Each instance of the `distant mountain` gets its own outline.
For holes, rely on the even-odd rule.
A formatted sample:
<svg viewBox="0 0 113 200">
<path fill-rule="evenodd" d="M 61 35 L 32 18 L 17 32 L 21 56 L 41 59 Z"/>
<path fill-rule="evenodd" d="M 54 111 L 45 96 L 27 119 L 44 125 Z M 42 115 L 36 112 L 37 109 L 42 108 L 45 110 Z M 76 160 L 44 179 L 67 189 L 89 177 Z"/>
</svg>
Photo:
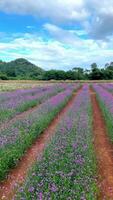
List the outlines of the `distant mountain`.
<svg viewBox="0 0 113 200">
<path fill-rule="evenodd" d="M 21 58 L 17 59 L 13 61 L 9 62 L 4 62 L 0 61 L 0 74 L 5 75 L 9 78 L 20 79 L 42 79 L 43 73 L 44 75 L 44 70 L 28 61 L 28 60 Z"/>
</svg>

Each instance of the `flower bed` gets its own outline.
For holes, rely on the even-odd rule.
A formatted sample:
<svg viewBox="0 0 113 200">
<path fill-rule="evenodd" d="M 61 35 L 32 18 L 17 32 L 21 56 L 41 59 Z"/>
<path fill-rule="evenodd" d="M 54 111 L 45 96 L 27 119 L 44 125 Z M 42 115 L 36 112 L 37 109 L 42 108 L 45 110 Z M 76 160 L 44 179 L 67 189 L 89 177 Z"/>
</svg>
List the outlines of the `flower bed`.
<svg viewBox="0 0 113 200">
<path fill-rule="evenodd" d="M 51 200 L 56 199 L 69 199 L 67 200 L 75 199 L 88 200 L 92 199 L 92 200 L 96 199 L 97 190 L 96 179 L 96 164 L 95 155 L 93 147 L 92 136 L 92 128 L 91 126 L 92 122 L 91 109 L 90 98 L 87 84 L 85 85 L 81 93 L 77 97 L 74 102 L 72 106 L 61 121 L 55 131 L 55 135 L 45 150 L 44 154 L 41 160 L 36 162 L 29 174 L 22 187 L 20 187 L 17 194 L 14 199 L 40 199 L 38 200 L 47 199 Z"/>
</svg>

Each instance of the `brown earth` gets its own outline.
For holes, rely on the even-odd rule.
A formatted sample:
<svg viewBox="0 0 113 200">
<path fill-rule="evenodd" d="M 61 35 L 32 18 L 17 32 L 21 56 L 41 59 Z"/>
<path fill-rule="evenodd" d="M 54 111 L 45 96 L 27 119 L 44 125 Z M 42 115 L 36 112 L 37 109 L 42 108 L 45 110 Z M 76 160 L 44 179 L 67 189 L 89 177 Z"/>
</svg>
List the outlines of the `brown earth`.
<svg viewBox="0 0 113 200">
<path fill-rule="evenodd" d="M 3 200 L 8 200 L 13 199 L 13 197 L 16 191 L 18 185 L 22 184 L 25 179 L 27 175 L 28 171 L 32 166 L 36 159 L 40 159 L 43 153 L 45 147 L 51 139 L 55 132 L 56 131 L 54 131 L 60 121 L 64 116 L 68 110 L 72 105 L 75 100 L 76 97 L 80 92 L 82 88 L 82 87 L 75 93 L 73 93 L 73 95 L 71 99 L 67 104 L 59 113 L 51 123 L 48 127 L 41 135 L 32 146 L 33 147 L 29 148 L 18 164 L 16 168 L 11 170 L 11 171 L 8 176 L 8 177 L 4 182 L 0 184 L 0 200 L 5 199 Z"/>
<path fill-rule="evenodd" d="M 94 139 L 94 143 L 96 154 L 98 166 L 98 174 L 99 174 L 98 178 L 98 182 L 100 190 L 100 193 L 98 199 L 103 200 L 113 200 L 113 147 L 109 140 L 109 139 L 106 127 L 105 121 L 102 115 L 102 113 L 97 100 L 95 92 L 94 93 L 93 89 L 90 89 L 91 99 L 93 111 L 93 125 Z"/>
</svg>

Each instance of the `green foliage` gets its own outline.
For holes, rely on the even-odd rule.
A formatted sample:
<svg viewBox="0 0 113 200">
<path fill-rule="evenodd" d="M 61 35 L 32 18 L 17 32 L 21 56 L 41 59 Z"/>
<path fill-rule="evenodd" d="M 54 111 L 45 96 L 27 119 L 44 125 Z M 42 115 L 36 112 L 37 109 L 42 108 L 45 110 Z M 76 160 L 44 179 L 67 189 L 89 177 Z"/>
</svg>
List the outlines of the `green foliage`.
<svg viewBox="0 0 113 200">
<path fill-rule="evenodd" d="M 50 80 L 54 79 L 57 80 L 65 80 L 66 78 L 66 72 L 62 70 L 48 70 L 50 71 L 46 71 L 43 78 L 45 79 L 43 80 Z"/>
<path fill-rule="evenodd" d="M 82 80 L 86 79 L 86 77 L 84 73 L 84 70 L 81 68 L 75 68 L 72 70 L 70 70 L 66 72 L 62 70 L 50 70 L 45 72 L 43 78 L 45 80 L 53 80 L 51 79 L 56 80 L 67 80 L 65 79 L 72 80 Z"/>
<path fill-rule="evenodd" d="M 98 67 L 96 63 L 92 63 L 91 66 L 91 70 L 84 69 L 80 67 L 75 67 L 71 70 L 66 71 L 62 70 L 51 70 L 45 71 L 42 69 L 31 63 L 25 59 L 21 58 L 7 63 L 5 62 L 0 61 L 0 79 L 3 80 L 13 79 L 14 80 L 105 80 L 112 80 L 113 78 L 113 63 L 112 61 L 109 65 L 108 63 L 102 68 Z"/>
<path fill-rule="evenodd" d="M 101 109 L 106 123 L 108 132 L 111 142 L 113 142 L 113 117 L 105 105 L 101 100 L 97 94 L 97 98 Z"/>
<path fill-rule="evenodd" d="M 1 109 L 0 112 L 0 123 L 1 123 L 5 120 L 10 118 L 12 115 L 14 111 L 10 109 L 5 110 L 7 109 Z"/>
<path fill-rule="evenodd" d="M 8 80 L 8 76 L 5 74 L 0 72 L 0 80 Z"/>
<path fill-rule="evenodd" d="M 82 199 L 93 200 L 97 199 L 95 194 L 98 194 L 98 190 L 95 179 L 96 175 L 96 161 L 94 149 L 92 141 L 92 118 L 91 105 L 87 109 L 87 113 L 85 113 L 88 121 L 87 127 L 84 131 L 80 129 L 81 123 L 79 123 L 80 117 L 83 113 L 82 109 L 78 111 L 75 115 L 75 121 L 73 121 L 70 130 L 68 130 L 67 120 L 65 120 L 69 118 L 63 118 L 59 125 L 57 127 L 55 131 L 54 137 L 52 139 L 50 143 L 46 148 L 43 155 L 42 159 L 39 161 L 37 161 L 29 172 L 27 177 L 23 185 L 19 189 L 17 195 L 15 199 L 38 199 L 41 193 L 43 199 L 48 199 L 49 197 L 54 200 L 59 199 Z M 83 162 L 75 162 L 80 161 L 79 158 L 83 158 Z M 84 137 L 79 137 L 83 131 Z M 78 130 L 77 128 L 78 125 Z"/>
<path fill-rule="evenodd" d="M 50 123 L 62 108 L 66 105 L 68 101 L 71 97 L 72 96 L 68 96 L 61 104 L 50 112 L 40 117 L 40 119 L 33 124 L 30 129 L 27 133 L 27 135 L 24 129 L 20 129 L 20 134 L 17 140 L 14 144 L 8 145 L 2 149 L 0 151 L 0 180 L 3 180 L 6 176 L 11 168 L 13 168 L 21 158 L 24 154 L 28 147 L 29 147 L 32 145 L 33 141 L 35 141 L 38 136 L 47 128 Z"/>
<path fill-rule="evenodd" d="M 18 79 L 27 79 L 25 80 L 34 79 L 38 79 L 38 76 L 40 80 L 42 75 L 43 75 L 44 72 L 45 71 L 31 63 L 25 59 L 19 58 L 21 59 L 17 59 L 13 61 L 7 63 L 3 62 L 0 62 L 0 72 L 4 74 L 11 79 L 13 78 Z"/>
<path fill-rule="evenodd" d="M 36 106 L 37 104 L 38 106 L 38 101 L 36 100 L 31 100 L 33 101 L 29 101 L 22 104 L 16 109 L 19 113 L 26 111 L 30 108 L 32 108 Z"/>
<path fill-rule="evenodd" d="M 101 80 L 102 76 L 101 70 L 98 68 L 96 63 L 94 63 L 91 65 L 91 69 L 90 78 L 92 80 Z"/>
</svg>

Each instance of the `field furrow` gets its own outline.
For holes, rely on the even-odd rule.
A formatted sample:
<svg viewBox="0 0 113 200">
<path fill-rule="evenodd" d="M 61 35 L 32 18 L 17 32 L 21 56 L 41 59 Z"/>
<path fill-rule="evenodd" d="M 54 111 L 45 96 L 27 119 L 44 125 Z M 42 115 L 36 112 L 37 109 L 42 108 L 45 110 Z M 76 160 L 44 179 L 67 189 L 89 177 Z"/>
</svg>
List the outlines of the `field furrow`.
<svg viewBox="0 0 113 200">
<path fill-rule="evenodd" d="M 110 142 L 108 136 L 105 120 L 103 117 L 102 112 L 99 106 L 99 104 L 96 98 L 96 94 L 94 90 L 92 88 L 90 91 L 92 103 L 93 111 L 93 126 L 94 138 L 94 142 L 98 164 L 98 183 L 100 190 L 100 194 L 98 198 L 99 199 L 104 200 L 102 199 L 108 200 L 106 199 L 111 200 L 113 199 L 113 155 L 113 147 Z"/>
<path fill-rule="evenodd" d="M 103 115 L 105 119 L 108 132 L 108 135 L 112 143 L 113 141 L 113 95 L 105 89 L 100 86 L 97 84 L 93 84 L 93 87 L 96 93 L 97 98 L 102 111 Z"/>
<path fill-rule="evenodd" d="M 73 92 L 76 88 L 77 87 L 73 88 L 68 87 L 70 88 L 68 89 L 63 92 L 58 94 L 59 95 L 54 96 L 48 100 L 44 103 L 38 108 L 24 119 L 17 120 L 15 123 L 0 132 L 0 179 L 4 179 L 5 175 L 8 173 L 9 169 L 14 167 L 22 156 L 28 147 L 32 145 L 33 141 L 46 129 L 49 124 L 60 111 L 67 103 L 71 98 L 73 96 Z"/>
<path fill-rule="evenodd" d="M 23 106 L 24 105 L 28 105 L 24 107 L 24 108 L 26 107 L 26 109 L 22 110 L 24 109 L 20 109 L 20 111 L 16 113 L 16 109 L 13 113 L 11 117 L 10 115 L 11 119 L 10 118 L 5 121 L 5 120 L 2 119 L 4 118 L 0 119 L 4 121 L 0 124 L 0 131 L 2 131 L 10 126 L 18 120 L 23 120 L 29 115 L 32 113 L 41 106 L 41 104 L 45 102 L 51 98 L 53 96 L 57 95 L 57 94 L 62 92 L 63 91 L 67 89 L 71 88 L 75 90 L 80 87 L 80 84 L 75 84 L 73 85 L 66 85 L 68 86 L 64 85 L 58 87 L 57 85 L 57 89 L 55 86 L 54 89 L 49 93 L 47 90 L 45 94 L 45 90 L 43 87 L 43 94 L 39 95 L 38 93 L 38 96 L 42 97 L 40 98 L 35 101 L 34 100 L 29 102 L 30 103 L 26 103 L 26 101 L 22 106 L 21 108 L 23 108 Z M 2 116 L 2 113 L 1 114 Z"/>
<path fill-rule="evenodd" d="M 77 95 L 75 91 L 69 101 L 65 104 L 65 106 L 58 114 L 50 124 L 46 130 L 45 128 L 45 130 L 34 143 L 28 151 L 27 151 L 18 164 L 16 168 L 11 171 L 11 173 L 9 173 L 8 179 L 0 185 L 0 195 L 1 199 L 3 196 L 5 200 L 6 199 L 9 198 L 10 194 L 12 197 L 12 193 L 13 193 L 15 188 L 17 184 L 23 182 L 23 180 L 25 177 L 29 169 L 35 161 L 37 157 L 39 158 L 48 142 L 55 133 L 54 130 L 64 115 L 65 115 L 68 110 L 72 105 L 75 100 L 76 97 L 79 93 L 81 89 L 79 89 L 77 93 Z M 56 104 L 56 101 L 53 102 Z"/>
<path fill-rule="evenodd" d="M 0 109 L 4 110 L 5 116 L 1 111 L 0 126 L 0 199 L 7 200 L 64 200 L 112 200 L 113 198 L 113 85 L 110 83 L 85 83 L 81 85 L 80 83 L 60 83 L 60 82 L 38 88 L 27 89 L 0 93 Z M 10 105 L 13 113 L 8 117 L 7 116 L 6 108 L 9 113 Z"/>
<path fill-rule="evenodd" d="M 88 85 L 84 85 L 83 90 L 79 93 L 68 111 L 59 123 L 54 132 L 55 132 L 50 144 L 47 147 L 42 158 L 39 162 L 39 158 L 37 158 L 37 161 L 30 172 L 23 185 L 18 190 L 18 192 L 14 199 L 76 199 L 85 199 L 92 200 L 96 199 L 97 195 L 96 174 L 96 162 L 94 149 L 93 144 L 93 139 L 91 123 L 92 123 L 91 116 L 91 109 L 90 98 L 89 94 Z"/>
</svg>

